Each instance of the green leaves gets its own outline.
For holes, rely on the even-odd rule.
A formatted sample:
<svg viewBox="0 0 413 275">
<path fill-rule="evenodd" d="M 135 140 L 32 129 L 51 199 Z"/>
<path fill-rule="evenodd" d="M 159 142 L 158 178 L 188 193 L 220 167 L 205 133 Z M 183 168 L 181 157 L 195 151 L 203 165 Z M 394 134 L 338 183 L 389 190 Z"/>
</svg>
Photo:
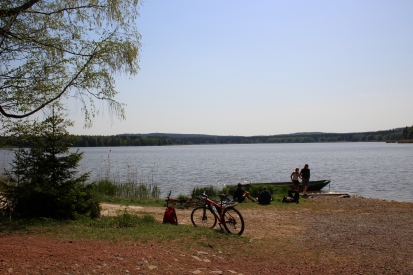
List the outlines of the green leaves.
<svg viewBox="0 0 413 275">
<path fill-rule="evenodd" d="M 0 65 L 0 112 L 3 116 L 18 119 L 30 116 L 52 103 L 69 96 L 77 98 L 81 104 L 85 117 L 85 126 L 90 126 L 94 116 L 99 115 L 99 108 L 96 107 L 94 99 L 107 101 L 110 113 L 120 119 L 125 119 L 124 105 L 116 101 L 115 79 L 111 76 L 115 73 L 134 75 L 139 71 L 138 61 L 141 37 L 136 28 L 135 20 L 138 15 L 138 0 L 69 0 L 39 1 L 21 0 L 19 1 L 1 1 L 0 6 Z"/>
</svg>

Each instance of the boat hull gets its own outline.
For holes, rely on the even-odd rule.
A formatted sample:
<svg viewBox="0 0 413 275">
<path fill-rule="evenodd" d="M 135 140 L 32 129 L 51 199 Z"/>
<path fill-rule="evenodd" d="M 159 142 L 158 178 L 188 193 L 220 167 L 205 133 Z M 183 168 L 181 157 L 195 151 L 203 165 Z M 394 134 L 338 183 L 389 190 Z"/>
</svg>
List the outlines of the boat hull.
<svg viewBox="0 0 413 275">
<path fill-rule="evenodd" d="M 243 188 L 247 190 L 252 186 L 257 185 L 262 185 L 280 187 L 289 186 L 292 190 L 293 186 L 292 182 L 270 182 L 268 183 L 251 183 L 243 184 Z M 309 184 L 307 191 L 319 191 L 326 186 L 332 181 L 329 180 L 321 180 L 317 181 L 310 181 Z M 300 189 L 302 189 L 302 182 L 300 182 Z"/>
</svg>

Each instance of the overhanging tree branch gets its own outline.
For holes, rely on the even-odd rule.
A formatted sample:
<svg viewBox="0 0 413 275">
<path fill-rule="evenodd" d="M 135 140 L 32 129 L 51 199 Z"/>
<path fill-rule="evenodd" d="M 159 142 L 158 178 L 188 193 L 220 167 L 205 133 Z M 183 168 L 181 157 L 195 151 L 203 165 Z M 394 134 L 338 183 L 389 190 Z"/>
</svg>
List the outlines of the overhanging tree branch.
<svg viewBox="0 0 413 275">
<path fill-rule="evenodd" d="M 37 14 L 47 15 L 47 16 L 60 13 L 67 11 L 77 10 L 80 9 L 97 8 L 103 8 L 107 6 L 101 5 L 85 5 L 87 6 L 82 6 L 70 7 L 61 9 L 51 12 L 46 13 L 33 11 L 34 12 L 29 11 L 30 13 Z"/>
<path fill-rule="evenodd" d="M 28 113 L 20 115 L 12 114 L 5 112 L 5 111 L 1 105 L 0 106 L 0 113 L 6 117 L 11 118 L 24 118 L 34 114 L 35 113 L 42 109 L 46 106 L 57 100 L 71 87 L 74 82 L 93 60 L 95 55 L 93 53 L 82 67 L 70 81 L 63 89 L 58 95 L 42 104 L 37 108 Z M 95 50 L 97 49 L 96 47 Z"/>
<path fill-rule="evenodd" d="M 25 10 L 26 10 L 30 8 L 34 5 L 40 1 L 41 0 L 30 0 L 18 7 L 7 9 L 0 10 L 0 17 L 11 16 L 16 15 L 20 13 Z"/>
</svg>

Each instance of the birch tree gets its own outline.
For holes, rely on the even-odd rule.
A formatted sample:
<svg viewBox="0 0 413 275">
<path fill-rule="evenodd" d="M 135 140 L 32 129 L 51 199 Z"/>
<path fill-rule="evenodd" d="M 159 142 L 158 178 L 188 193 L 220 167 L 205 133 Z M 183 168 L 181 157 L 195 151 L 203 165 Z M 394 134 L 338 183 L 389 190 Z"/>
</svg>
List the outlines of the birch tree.
<svg viewBox="0 0 413 275">
<path fill-rule="evenodd" d="M 65 98 L 74 98 L 80 103 L 86 126 L 91 126 L 92 119 L 99 114 L 100 109 L 97 103 L 106 102 L 111 114 L 120 119 L 125 119 L 124 105 L 116 100 L 115 75 L 125 75 L 134 76 L 139 70 L 140 35 L 136 27 L 139 5 L 138 0 L 1 0 L 0 6 L 0 119 L 8 118 L 21 119 L 36 114 L 44 108 Z"/>
</svg>

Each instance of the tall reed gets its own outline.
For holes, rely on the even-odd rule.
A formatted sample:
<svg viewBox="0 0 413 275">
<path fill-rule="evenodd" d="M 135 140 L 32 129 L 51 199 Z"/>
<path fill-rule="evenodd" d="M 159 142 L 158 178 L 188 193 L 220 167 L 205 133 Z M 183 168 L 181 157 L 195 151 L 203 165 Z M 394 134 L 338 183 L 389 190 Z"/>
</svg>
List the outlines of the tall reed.
<svg viewBox="0 0 413 275">
<path fill-rule="evenodd" d="M 131 181 L 124 183 L 115 183 L 107 179 L 103 179 L 93 183 L 93 187 L 96 192 L 103 195 L 110 196 L 118 196 L 124 198 L 160 198 L 160 191 L 159 187 L 155 184 L 140 182 L 135 182 Z"/>
<path fill-rule="evenodd" d="M 161 192 L 154 178 L 153 167 L 150 175 L 139 174 L 138 169 L 128 164 L 125 170 L 118 164 L 113 164 L 110 157 L 111 149 L 106 159 L 103 155 L 101 164 L 98 168 L 98 178 L 95 189 L 100 194 L 111 196 L 118 196 L 124 198 L 159 198 Z"/>
</svg>

